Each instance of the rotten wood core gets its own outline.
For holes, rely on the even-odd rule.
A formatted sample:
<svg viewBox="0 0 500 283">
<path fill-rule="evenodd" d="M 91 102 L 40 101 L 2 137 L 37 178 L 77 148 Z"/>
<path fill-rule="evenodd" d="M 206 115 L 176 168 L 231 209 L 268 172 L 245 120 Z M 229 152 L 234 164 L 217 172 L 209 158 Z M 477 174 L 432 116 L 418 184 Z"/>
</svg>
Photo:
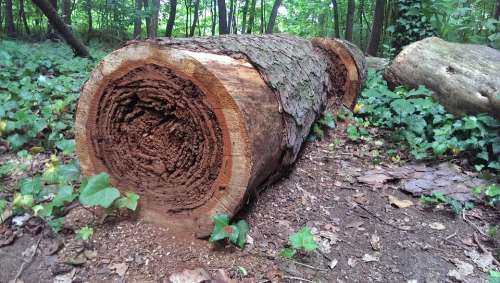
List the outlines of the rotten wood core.
<svg viewBox="0 0 500 283">
<path fill-rule="evenodd" d="M 261 186 L 269 184 L 283 175 L 296 159 L 312 125 L 326 107 L 343 103 L 352 108 L 366 76 L 364 57 L 360 51 L 342 41 L 316 39 L 311 42 L 297 37 L 281 35 L 249 36 L 229 36 L 173 40 L 165 38 L 150 41 L 135 41 L 105 57 L 92 73 L 83 87 L 76 117 L 76 132 L 77 150 L 83 173 L 89 175 L 105 171 L 110 174 L 112 183 L 122 191 L 134 191 L 141 195 L 141 213 L 147 220 L 165 225 L 179 231 L 196 232 L 198 236 L 207 236 L 211 230 L 213 216 L 218 213 L 235 214 L 249 196 Z"/>
</svg>

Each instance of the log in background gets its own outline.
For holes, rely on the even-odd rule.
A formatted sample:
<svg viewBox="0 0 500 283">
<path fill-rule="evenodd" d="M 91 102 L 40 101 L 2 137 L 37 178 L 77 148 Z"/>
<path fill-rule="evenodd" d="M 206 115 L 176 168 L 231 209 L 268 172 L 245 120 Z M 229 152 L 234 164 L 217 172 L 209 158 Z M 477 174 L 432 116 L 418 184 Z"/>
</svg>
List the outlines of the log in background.
<svg viewBox="0 0 500 283">
<path fill-rule="evenodd" d="M 296 159 L 313 123 L 326 108 L 337 109 L 341 103 L 352 108 L 366 76 L 366 63 L 363 55 L 356 47 L 345 41 L 320 39 L 307 40 L 287 35 L 241 36 L 230 36 L 184 39 L 157 39 L 153 41 L 135 41 L 105 57 L 83 86 L 76 117 L 76 132 L 77 150 L 83 173 L 89 175 L 104 171 L 110 174 L 112 183 L 123 191 L 135 191 L 141 195 L 141 213 L 147 220 L 184 230 L 197 232 L 198 236 L 207 236 L 211 230 L 213 214 L 224 213 L 233 216 L 244 203 L 245 199 L 259 187 L 277 180 Z"/>
</svg>

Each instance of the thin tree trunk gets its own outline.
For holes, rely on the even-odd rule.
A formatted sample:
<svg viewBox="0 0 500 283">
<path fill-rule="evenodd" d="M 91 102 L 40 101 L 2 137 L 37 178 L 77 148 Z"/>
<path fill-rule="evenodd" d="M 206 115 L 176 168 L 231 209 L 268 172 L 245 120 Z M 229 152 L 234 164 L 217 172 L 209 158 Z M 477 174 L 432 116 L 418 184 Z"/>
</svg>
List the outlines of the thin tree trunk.
<svg viewBox="0 0 500 283">
<path fill-rule="evenodd" d="M 53 27 L 51 26 L 50 22 L 48 23 L 47 32 L 48 38 L 53 38 L 57 37 L 54 33 Z M 54 9 L 57 15 L 58 11 L 58 7 L 57 2 L 59 0 L 49 0 L 49 2 Z"/>
<path fill-rule="evenodd" d="M 242 19 L 242 25 L 241 32 L 242 34 L 245 33 L 246 29 L 247 18 L 247 14 L 250 1 L 251 0 L 245 0 L 245 4 L 243 8 Z"/>
<path fill-rule="evenodd" d="M 134 25 L 133 38 L 136 39 L 140 38 L 140 37 L 142 30 L 141 28 L 142 24 L 141 12 L 142 10 L 142 0 L 136 0 L 135 3 L 136 4 L 135 9 L 135 18 Z"/>
<path fill-rule="evenodd" d="M 349 41 L 352 41 L 353 35 L 354 13 L 355 15 L 355 0 L 348 0 L 347 10 L 346 27 L 345 35 L 345 39 Z"/>
<path fill-rule="evenodd" d="M 227 18 L 227 14 L 225 0 L 217 0 L 218 7 L 219 13 L 219 34 L 228 34 Z"/>
<path fill-rule="evenodd" d="M 149 0 L 143 0 L 143 4 L 144 10 L 148 13 L 145 18 L 146 24 L 146 30 L 147 36 L 149 39 L 150 35 L 150 31 L 151 19 L 149 13 Z"/>
<path fill-rule="evenodd" d="M 30 34 L 29 26 L 27 20 L 25 12 L 24 4 L 24 0 L 19 0 L 19 16 L 21 17 L 24 27 L 26 33 L 29 34 Z M 1 10 L 1 6 L 0 4 L 0 8 Z"/>
<path fill-rule="evenodd" d="M 212 22 L 211 29 L 211 35 L 213 36 L 215 35 L 215 31 L 217 15 L 217 5 L 216 1 L 218 0 L 210 0 L 211 2 L 211 18 Z M 213 7 L 213 11 L 212 9 Z"/>
<path fill-rule="evenodd" d="M 152 3 L 152 13 L 149 28 L 149 38 L 156 38 L 157 36 L 157 32 L 159 19 L 160 1 L 161 0 L 152 0 L 151 5 Z"/>
<path fill-rule="evenodd" d="M 369 55 L 373 56 L 377 56 L 379 46 L 382 33 L 383 24 L 384 22 L 384 18 L 385 0 L 376 0 L 373 25 L 368 45 L 366 52 Z"/>
<path fill-rule="evenodd" d="M 7 36 L 11 37 L 15 37 L 16 35 L 14 23 L 12 5 L 12 0 L 6 0 L 5 8 L 6 26 L 7 32 Z"/>
<path fill-rule="evenodd" d="M 360 0 L 359 9 L 359 22 L 360 26 L 359 35 L 359 45 L 360 49 L 364 50 L 364 46 L 363 37 L 364 39 L 363 32 L 363 22 L 364 4 L 365 4 L 364 0 Z"/>
<path fill-rule="evenodd" d="M 172 35 L 173 29 L 175 22 L 176 12 L 177 0 L 170 0 L 170 9 L 168 21 L 167 23 L 165 36 L 167 37 L 171 37 Z"/>
<path fill-rule="evenodd" d="M 63 20 L 67 25 L 71 25 L 71 0 L 63 0 L 62 3 Z"/>
<path fill-rule="evenodd" d="M 229 5 L 229 11 L 227 25 L 227 31 L 229 35 L 231 32 L 232 22 L 233 18 L 234 6 L 234 0 L 230 0 Z"/>
<path fill-rule="evenodd" d="M 264 33 L 265 19 L 265 1 L 263 0 L 261 0 L 261 12 L 260 19 L 261 17 L 260 29 L 260 33 L 262 34 Z"/>
<path fill-rule="evenodd" d="M 77 56 L 85 57 L 89 57 L 90 55 L 87 49 L 80 40 L 76 38 L 65 23 L 61 19 L 57 14 L 57 13 L 53 6 L 46 0 L 31 0 L 47 17 L 50 23 L 58 32 L 73 49 Z"/>
<path fill-rule="evenodd" d="M 2 6 L 3 2 L 4 1 L 0 0 L 0 33 L 3 29 L 2 28 L 3 21 Z"/>
<path fill-rule="evenodd" d="M 495 11 L 494 16 L 495 19 L 500 20 L 500 0 L 497 0 L 496 3 L 496 7 Z"/>
<path fill-rule="evenodd" d="M 338 7 L 337 0 L 332 0 L 333 9 L 334 13 L 334 26 L 335 36 L 336 38 L 340 38 L 340 29 L 339 16 L 339 12 Z"/>
<path fill-rule="evenodd" d="M 252 0 L 251 5 L 250 15 L 249 18 L 247 32 L 245 33 L 251 34 L 253 27 L 255 19 L 256 7 L 256 0 Z"/>
<path fill-rule="evenodd" d="M 199 12 L 200 0 L 195 0 L 194 7 L 194 15 L 192 24 L 191 29 L 189 35 L 191 37 L 193 37 L 195 33 L 196 26 L 199 19 Z"/>
<path fill-rule="evenodd" d="M 89 40 L 91 35 L 92 34 L 93 28 L 92 7 L 92 0 L 86 0 L 86 4 L 87 22 L 87 36 Z"/>
<path fill-rule="evenodd" d="M 266 32 L 268 34 L 272 34 L 273 32 L 274 27 L 278 11 L 279 8 L 281 4 L 282 0 L 275 0 L 273 6 L 269 20 Z"/>
</svg>

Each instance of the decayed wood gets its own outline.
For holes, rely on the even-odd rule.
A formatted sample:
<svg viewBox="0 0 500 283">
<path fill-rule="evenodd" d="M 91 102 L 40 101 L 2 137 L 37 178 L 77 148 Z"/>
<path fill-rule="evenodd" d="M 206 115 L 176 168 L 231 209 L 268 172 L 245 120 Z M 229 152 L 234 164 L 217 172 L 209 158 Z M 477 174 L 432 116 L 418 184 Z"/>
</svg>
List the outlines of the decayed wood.
<svg viewBox="0 0 500 283">
<path fill-rule="evenodd" d="M 342 47 L 345 43 L 316 39 L 313 43 L 300 38 L 282 35 L 259 36 L 226 36 L 209 38 L 171 39 L 166 38 L 143 42 L 135 41 L 109 55 L 99 64 L 83 87 L 76 117 L 76 129 L 77 151 L 84 174 L 93 174 L 103 171 L 110 172 L 112 183 L 123 191 L 137 191 L 141 196 L 142 213 L 147 220 L 198 232 L 198 236 L 207 236 L 212 226 L 211 217 L 218 213 L 235 214 L 248 196 L 260 186 L 271 183 L 281 176 L 295 160 L 311 126 L 327 105 L 341 100 L 345 92 L 352 96 L 347 102 L 351 106 L 366 76 L 365 63 L 360 51 L 356 51 L 353 46 Z M 335 77 L 342 74 L 347 78 L 340 79 Z"/>
<path fill-rule="evenodd" d="M 397 56 L 386 70 L 384 76 L 391 85 L 405 85 L 411 87 L 423 85 L 432 90 L 436 99 L 449 111 L 458 115 L 467 114 L 488 113 L 500 119 L 500 51 L 486 46 L 469 44 L 450 43 L 436 37 L 432 37 L 414 43 L 408 46 Z"/>
<path fill-rule="evenodd" d="M 386 67 L 388 67 L 390 63 L 389 59 L 377 57 L 367 56 L 366 59 L 367 64 L 368 68 L 371 68 L 382 72 L 384 71 Z"/>
</svg>

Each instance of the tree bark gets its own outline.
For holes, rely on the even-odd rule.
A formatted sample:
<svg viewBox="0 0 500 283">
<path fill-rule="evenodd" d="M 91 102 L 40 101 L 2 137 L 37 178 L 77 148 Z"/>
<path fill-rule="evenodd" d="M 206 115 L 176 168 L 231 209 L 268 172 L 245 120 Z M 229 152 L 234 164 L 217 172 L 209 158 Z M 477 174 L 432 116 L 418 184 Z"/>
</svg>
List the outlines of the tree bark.
<svg viewBox="0 0 500 283">
<path fill-rule="evenodd" d="M 349 41 L 352 41 L 353 35 L 354 13 L 355 15 L 355 0 L 348 0 L 347 7 L 346 27 L 345 35 L 345 39 Z"/>
<path fill-rule="evenodd" d="M 261 0 L 261 8 L 260 13 L 261 11 L 260 24 L 260 33 L 262 34 L 264 33 L 265 19 L 265 1 L 263 0 Z"/>
<path fill-rule="evenodd" d="M 93 31 L 93 27 L 92 8 L 92 0 L 86 0 L 86 4 L 87 22 L 87 36 L 89 40 Z"/>
<path fill-rule="evenodd" d="M 273 32 L 274 27 L 278 11 L 278 10 L 281 5 L 282 0 L 275 0 L 273 6 L 269 20 L 266 32 L 268 34 L 272 34 Z"/>
<path fill-rule="evenodd" d="M 142 11 L 142 6 L 143 0 L 136 0 L 135 3 L 135 16 L 134 25 L 133 38 L 136 39 L 140 38 L 142 30 L 141 25 L 142 27 L 142 19 L 141 15 Z"/>
<path fill-rule="evenodd" d="M 245 2 L 242 13 L 242 23 L 241 32 L 242 34 L 246 32 L 247 16 L 249 6 L 250 2 L 250 0 L 245 0 Z"/>
<path fill-rule="evenodd" d="M 26 34 L 30 34 L 29 26 L 27 20 L 25 12 L 24 0 L 19 0 L 19 15 L 22 20 Z M 0 4 L 0 8 L 1 10 L 1 6 Z"/>
<path fill-rule="evenodd" d="M 385 0 L 376 0 L 375 8 L 373 25 L 369 40 L 368 45 L 366 52 L 369 55 L 373 56 L 377 56 L 381 38 L 384 18 L 384 12 Z"/>
<path fill-rule="evenodd" d="M 12 0 L 6 0 L 5 9 L 6 24 L 7 36 L 11 37 L 15 37 L 16 35 L 15 27 L 14 24 L 13 13 L 12 4 Z"/>
<path fill-rule="evenodd" d="M 336 38 L 340 38 L 340 23 L 339 16 L 338 5 L 337 0 L 332 0 L 333 9 L 334 17 L 334 28 L 335 36 Z"/>
<path fill-rule="evenodd" d="M 145 17 L 146 25 L 146 30 L 147 38 L 150 38 L 151 34 L 150 35 L 151 18 L 148 13 L 148 15 Z M 143 0 L 143 4 L 144 10 L 149 12 L 149 0 Z"/>
<path fill-rule="evenodd" d="M 228 34 L 227 17 L 227 12 L 226 7 L 225 0 L 217 0 L 218 7 L 219 27 L 219 34 Z"/>
<path fill-rule="evenodd" d="M 78 40 L 64 23 L 58 15 L 53 6 L 46 0 L 31 0 L 43 13 L 48 19 L 50 24 L 53 26 L 64 39 L 73 49 L 76 55 L 84 57 L 89 57 L 90 55 L 87 49 L 80 40 Z"/>
<path fill-rule="evenodd" d="M 245 33 L 250 34 L 252 33 L 252 31 L 255 19 L 256 7 L 256 0 L 252 0 L 251 8 L 250 13 L 248 24 L 247 32 Z"/>
<path fill-rule="evenodd" d="M 500 72 L 500 51 L 486 46 L 469 44 L 450 43 L 435 37 L 431 37 L 414 43 L 404 48 L 402 52 L 394 59 L 392 64 L 386 70 L 384 76 L 391 85 L 405 85 L 411 87 L 425 86 L 434 92 L 434 96 L 448 111 L 457 115 L 487 113 L 500 119 L 500 81 L 497 76 Z"/>
<path fill-rule="evenodd" d="M 168 226 L 172 229 L 195 231 L 199 237 L 209 235 L 213 226 L 212 218 L 215 214 L 224 213 L 233 216 L 257 188 L 275 181 L 294 163 L 313 123 L 327 106 L 340 107 L 350 75 L 361 74 L 355 84 L 359 90 L 366 72 L 356 68 L 364 65 L 361 51 L 353 51 L 360 56 L 347 58 L 353 64 L 346 66 L 336 51 L 344 43 L 321 39 L 311 42 L 300 38 L 282 35 L 228 36 L 171 40 L 167 38 L 144 42 L 132 42 L 127 46 L 108 55 L 91 74 L 89 80 L 83 85 L 76 116 L 75 133 L 82 172 L 87 175 L 105 171 L 110 174 L 112 184 L 123 191 L 134 191 L 141 195 L 141 215 L 147 220 Z M 346 56 L 354 46 L 350 45 L 342 49 Z"/>
<path fill-rule="evenodd" d="M 217 0 L 210 0 L 211 2 L 211 7 L 213 10 L 211 9 L 211 21 L 212 19 L 211 26 L 211 35 L 214 36 L 216 31 L 217 13 Z"/>
<path fill-rule="evenodd" d="M 232 30 L 233 21 L 234 5 L 234 0 L 230 0 L 229 12 L 228 17 L 227 29 L 227 33 L 230 34 Z"/>
<path fill-rule="evenodd" d="M 200 0 L 195 0 L 194 7 L 194 15 L 193 20 L 190 31 L 189 36 L 192 37 L 194 36 L 197 23 L 199 19 L 199 12 Z"/>
<path fill-rule="evenodd" d="M 63 20 L 65 24 L 70 25 L 71 25 L 72 21 L 71 20 L 72 7 L 70 6 L 72 5 L 71 0 L 63 0 L 62 2 Z"/>
<path fill-rule="evenodd" d="M 167 23 L 165 36 L 167 37 L 171 37 L 172 35 L 174 25 L 175 21 L 176 14 L 177 0 L 170 0 L 170 9 L 168 21 Z"/>
<path fill-rule="evenodd" d="M 497 0 L 496 2 L 496 6 L 494 16 L 495 19 L 500 20 L 500 0 Z"/>
<path fill-rule="evenodd" d="M 156 38 L 157 36 L 157 32 L 159 19 L 160 1 L 161 0 L 152 0 L 151 5 L 152 3 L 152 13 L 150 21 L 150 23 L 148 26 L 148 30 L 149 30 L 148 34 L 149 38 Z"/>
</svg>

